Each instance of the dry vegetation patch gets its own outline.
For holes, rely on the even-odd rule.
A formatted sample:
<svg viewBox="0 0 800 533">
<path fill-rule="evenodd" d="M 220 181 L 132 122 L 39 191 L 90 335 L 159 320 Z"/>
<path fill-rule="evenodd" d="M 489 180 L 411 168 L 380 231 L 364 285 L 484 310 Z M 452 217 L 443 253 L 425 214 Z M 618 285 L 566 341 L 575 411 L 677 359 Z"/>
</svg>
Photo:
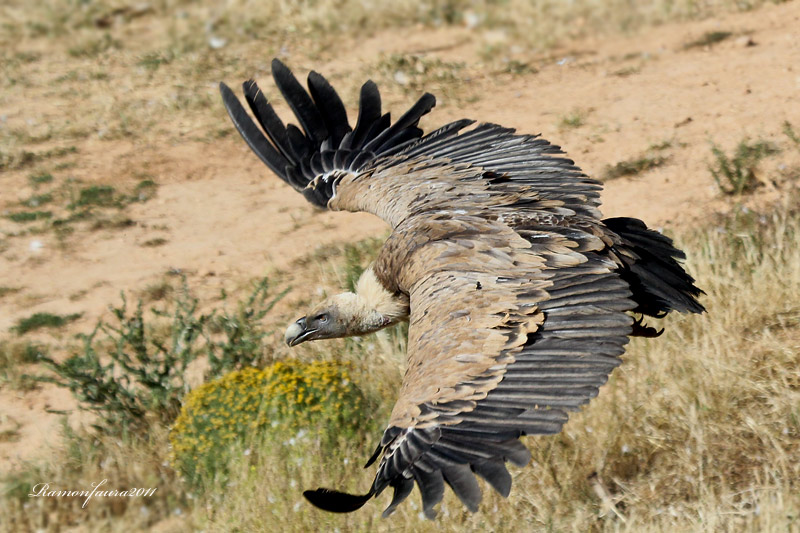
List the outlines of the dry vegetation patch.
<svg viewBox="0 0 800 533">
<path fill-rule="evenodd" d="M 310 508 L 301 502 L 299 490 L 322 483 L 319 476 L 333 484 L 360 491 L 371 480 L 368 472 L 353 483 L 354 470 L 341 467 L 360 459 L 352 446 L 328 451 L 323 457 L 304 457 L 299 467 L 286 465 L 303 446 L 275 449 L 281 460 L 265 457 L 254 465 L 257 473 L 243 476 L 243 496 L 228 492 L 208 525 L 215 532 L 233 524 L 246 531 L 270 531 L 288 514 L 297 530 L 340 527 L 355 531 L 392 529 L 391 523 L 402 522 L 418 531 L 451 531 L 516 530 L 521 520 L 543 530 L 618 531 L 709 530 L 763 531 L 796 527 L 798 520 L 800 466 L 795 458 L 800 456 L 800 350 L 796 300 L 800 292 L 800 252 L 793 244 L 800 236 L 800 218 L 778 207 L 773 214 L 744 213 L 699 232 L 682 234 L 680 240 L 690 256 L 689 270 L 702 281 L 708 313 L 700 317 L 670 317 L 665 324 L 668 333 L 658 339 L 633 341 L 622 365 L 588 408 L 573 416 L 562 434 L 552 438 L 529 438 L 534 464 L 515 473 L 515 488 L 506 502 L 486 488 L 480 514 L 469 515 L 451 494 L 445 498 L 441 520 L 434 524 L 423 520 L 413 497 L 389 522 L 373 523 L 370 516 L 335 517 Z M 401 354 L 362 363 L 357 352 L 344 352 L 371 371 L 385 364 L 391 369 Z M 282 479 L 298 491 L 287 493 L 282 484 L 265 486 L 253 502 L 251 491 L 261 479 Z M 360 451 L 362 459 L 369 454 L 369 442 Z M 373 379 L 370 386 L 382 387 Z"/>
</svg>

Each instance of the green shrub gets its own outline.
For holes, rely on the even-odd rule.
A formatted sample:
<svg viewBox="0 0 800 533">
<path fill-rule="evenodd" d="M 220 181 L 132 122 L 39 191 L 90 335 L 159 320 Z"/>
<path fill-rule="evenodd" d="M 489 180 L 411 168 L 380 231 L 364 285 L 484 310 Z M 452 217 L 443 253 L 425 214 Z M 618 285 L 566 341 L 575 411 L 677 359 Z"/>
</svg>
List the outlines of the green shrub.
<svg viewBox="0 0 800 533">
<path fill-rule="evenodd" d="M 328 444 L 341 436 L 352 437 L 357 434 L 362 420 L 368 418 L 364 412 L 367 404 L 364 394 L 351 378 L 352 365 L 335 362 L 310 362 L 287 361 L 275 363 L 264 369 L 246 368 L 205 384 L 190 392 L 170 434 L 175 465 L 193 485 L 202 486 L 202 480 L 213 480 L 226 475 L 227 465 L 232 453 L 244 446 L 255 444 L 268 434 L 291 435 L 306 431 Z"/>
<path fill-rule="evenodd" d="M 131 312 L 123 295 L 122 306 L 111 308 L 117 324 L 99 323 L 89 335 L 81 335 L 83 348 L 62 362 L 43 355 L 40 360 L 55 374 L 37 378 L 70 390 L 82 409 L 94 412 L 98 417 L 95 428 L 105 433 L 122 435 L 144 431 L 153 420 L 160 425 L 169 425 L 179 413 L 183 398 L 190 388 L 185 378 L 190 365 L 199 358 L 206 357 L 209 363 L 204 378 L 213 379 L 233 370 L 253 365 L 263 360 L 261 340 L 270 333 L 258 323 L 282 295 L 267 302 L 267 281 L 263 279 L 257 283 L 251 296 L 238 306 L 237 312 L 231 314 L 225 309 L 204 314 L 198 313 L 198 300 L 192 296 L 185 282 L 168 310 L 150 309 L 153 318 L 147 318 L 141 300 Z"/>
<path fill-rule="evenodd" d="M 711 149 L 715 159 L 715 164 L 708 167 L 721 192 L 727 195 L 739 195 L 754 190 L 759 183 L 755 174 L 759 162 L 766 157 L 780 151 L 778 147 L 772 143 L 762 140 L 751 142 L 743 139 L 737 146 L 732 157 L 727 156 L 717 145 L 713 144 Z"/>
</svg>

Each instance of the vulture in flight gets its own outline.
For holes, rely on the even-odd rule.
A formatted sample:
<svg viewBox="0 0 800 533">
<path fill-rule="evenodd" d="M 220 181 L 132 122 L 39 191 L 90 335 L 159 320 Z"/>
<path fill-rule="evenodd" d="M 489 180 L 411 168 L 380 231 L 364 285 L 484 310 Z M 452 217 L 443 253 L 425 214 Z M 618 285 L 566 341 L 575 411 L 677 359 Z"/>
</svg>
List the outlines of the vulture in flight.
<svg viewBox="0 0 800 533">
<path fill-rule="evenodd" d="M 310 72 L 306 90 L 277 58 L 271 63 L 274 81 L 300 125 L 284 124 L 254 81 L 243 83 L 244 97 L 255 122 L 228 86 L 220 84 L 223 101 L 232 121 L 250 148 L 274 173 L 319 208 L 373 213 L 393 228 L 375 260 L 358 281 L 357 292 L 331 296 L 288 327 L 285 338 L 290 347 L 306 341 L 366 334 L 408 320 L 407 369 L 386 430 L 368 466 L 380 459 L 375 478 L 366 495 L 354 495 L 324 488 L 303 493 L 314 506 L 333 512 L 352 512 L 391 486 L 394 495 L 383 516 L 389 515 L 418 486 L 425 516 L 433 518 L 447 484 L 470 511 L 477 511 L 481 494 L 476 474 L 503 496 L 508 496 L 512 481 L 505 462 L 523 467 L 531 457 L 520 436 L 558 434 L 571 412 L 590 401 L 618 365 L 629 337 L 660 335 L 630 313 L 661 318 L 671 311 L 699 313 L 705 310 L 696 299 L 702 292 L 678 262 L 686 256 L 667 238 L 635 218 L 600 218 L 599 183 L 587 177 L 554 145 L 536 135 L 521 135 L 495 124 L 458 120 L 425 135 L 417 122 L 435 106 L 435 97 L 426 93 L 396 121 L 382 111 L 378 87 L 370 80 L 361 87 L 358 117 L 352 127 L 341 99 L 322 74 Z"/>
</svg>

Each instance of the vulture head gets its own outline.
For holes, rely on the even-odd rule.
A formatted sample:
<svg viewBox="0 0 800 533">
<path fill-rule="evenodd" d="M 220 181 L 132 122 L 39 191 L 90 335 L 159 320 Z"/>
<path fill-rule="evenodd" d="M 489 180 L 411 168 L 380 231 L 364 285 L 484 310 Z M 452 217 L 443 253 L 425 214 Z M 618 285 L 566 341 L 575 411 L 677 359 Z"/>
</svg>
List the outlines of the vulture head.
<svg viewBox="0 0 800 533">
<path fill-rule="evenodd" d="M 285 341 L 290 346 L 295 346 L 305 341 L 363 335 L 385 328 L 407 318 L 408 314 L 408 299 L 403 297 L 396 297 L 384 289 L 377 279 L 372 268 L 368 268 L 359 279 L 355 293 L 347 292 L 330 297 L 310 309 L 308 313 L 288 326 L 285 335 Z"/>
</svg>

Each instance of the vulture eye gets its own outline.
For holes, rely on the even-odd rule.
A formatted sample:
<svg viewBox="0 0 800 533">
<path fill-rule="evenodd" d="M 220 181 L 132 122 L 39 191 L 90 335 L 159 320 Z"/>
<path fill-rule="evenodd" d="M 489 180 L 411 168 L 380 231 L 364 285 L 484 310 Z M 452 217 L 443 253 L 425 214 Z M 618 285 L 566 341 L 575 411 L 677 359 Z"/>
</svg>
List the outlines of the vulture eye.
<svg viewBox="0 0 800 533">
<path fill-rule="evenodd" d="M 314 317 L 314 320 L 319 322 L 322 323 L 326 323 L 328 320 L 328 315 L 326 314 L 319 314 Z"/>
</svg>

